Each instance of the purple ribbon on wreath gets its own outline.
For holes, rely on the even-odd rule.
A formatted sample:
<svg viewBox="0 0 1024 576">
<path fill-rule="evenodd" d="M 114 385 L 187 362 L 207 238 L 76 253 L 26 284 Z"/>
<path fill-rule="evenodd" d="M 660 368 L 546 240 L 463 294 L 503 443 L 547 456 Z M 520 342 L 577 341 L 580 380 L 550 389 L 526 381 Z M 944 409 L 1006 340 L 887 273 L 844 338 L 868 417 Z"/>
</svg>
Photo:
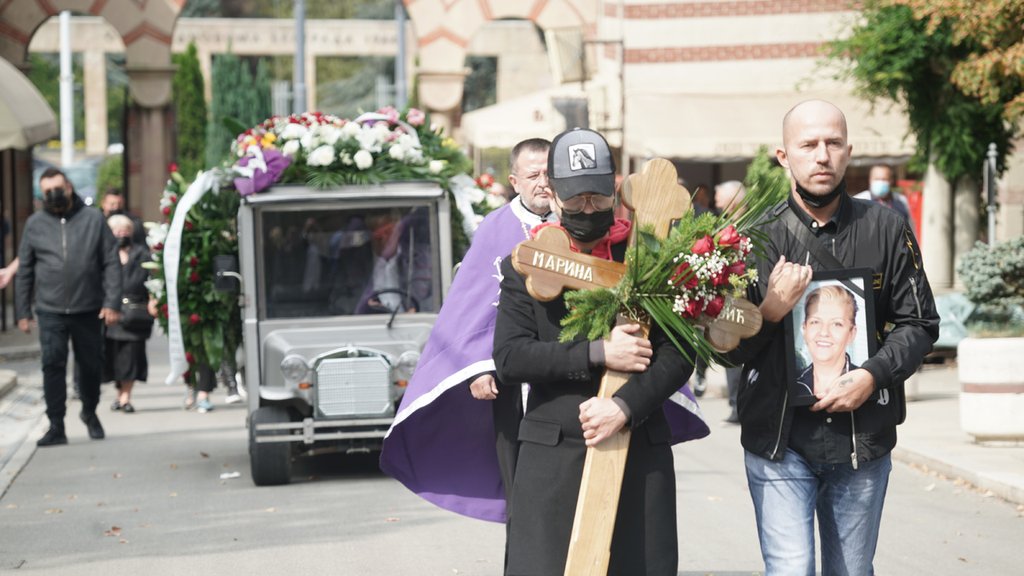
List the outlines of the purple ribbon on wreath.
<svg viewBox="0 0 1024 576">
<path fill-rule="evenodd" d="M 263 191 L 277 182 L 280 176 L 291 163 L 291 159 L 274 149 L 261 150 L 257 148 L 255 155 L 247 155 L 239 160 L 234 167 L 236 172 L 242 175 L 233 180 L 236 189 L 240 195 L 246 196 Z"/>
</svg>

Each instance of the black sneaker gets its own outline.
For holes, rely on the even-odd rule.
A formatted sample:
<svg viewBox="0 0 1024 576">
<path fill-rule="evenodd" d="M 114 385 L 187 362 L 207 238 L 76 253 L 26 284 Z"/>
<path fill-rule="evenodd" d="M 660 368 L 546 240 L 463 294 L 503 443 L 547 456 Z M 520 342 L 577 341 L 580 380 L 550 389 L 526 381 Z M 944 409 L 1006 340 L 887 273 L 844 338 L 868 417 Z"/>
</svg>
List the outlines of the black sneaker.
<svg viewBox="0 0 1024 576">
<path fill-rule="evenodd" d="M 68 441 L 63 428 L 51 426 L 41 439 L 37 440 L 37 447 L 44 447 L 56 445 L 63 445 L 68 443 Z"/>
<path fill-rule="evenodd" d="M 82 413 L 80 416 L 81 420 L 86 424 L 90 438 L 97 440 L 102 439 L 106 436 L 104 430 L 98 418 L 95 413 L 89 414 Z"/>
</svg>

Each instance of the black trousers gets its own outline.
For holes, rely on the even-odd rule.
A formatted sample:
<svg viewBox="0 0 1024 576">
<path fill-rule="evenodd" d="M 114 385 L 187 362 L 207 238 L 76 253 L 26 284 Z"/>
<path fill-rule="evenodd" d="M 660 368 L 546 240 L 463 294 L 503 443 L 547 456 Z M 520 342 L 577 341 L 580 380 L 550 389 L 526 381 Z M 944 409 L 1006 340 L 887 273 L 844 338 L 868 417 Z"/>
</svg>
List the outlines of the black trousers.
<svg viewBox="0 0 1024 576">
<path fill-rule="evenodd" d="M 99 401 L 101 376 L 104 354 L 103 346 L 104 338 L 102 321 L 98 310 L 84 313 L 66 314 L 37 311 L 37 317 L 42 359 L 43 384 L 47 415 L 52 425 L 61 426 L 66 415 L 68 344 L 70 340 L 80 372 L 79 387 L 83 414 L 94 414 Z"/>
</svg>

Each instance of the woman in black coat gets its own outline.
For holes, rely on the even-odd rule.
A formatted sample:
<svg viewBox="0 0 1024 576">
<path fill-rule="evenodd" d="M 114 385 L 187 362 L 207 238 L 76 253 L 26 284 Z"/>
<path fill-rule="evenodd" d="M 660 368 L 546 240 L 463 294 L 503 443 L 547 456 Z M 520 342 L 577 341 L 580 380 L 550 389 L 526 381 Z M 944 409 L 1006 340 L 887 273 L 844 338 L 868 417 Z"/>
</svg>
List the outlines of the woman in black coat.
<svg viewBox="0 0 1024 576">
<path fill-rule="evenodd" d="M 115 214 L 108 219 L 108 224 L 118 242 L 118 254 L 120 259 L 123 288 L 121 323 L 107 327 L 105 345 L 104 381 L 114 381 L 118 391 L 118 397 L 111 405 L 112 410 L 133 413 L 135 409 L 131 402 L 131 394 L 135 381 L 145 381 L 148 376 L 148 361 L 146 353 L 146 342 L 152 333 L 153 319 L 149 304 L 149 294 L 144 284 L 150 275 L 141 265 L 151 257 L 146 246 L 132 243 L 134 225 L 129 217 Z"/>
</svg>

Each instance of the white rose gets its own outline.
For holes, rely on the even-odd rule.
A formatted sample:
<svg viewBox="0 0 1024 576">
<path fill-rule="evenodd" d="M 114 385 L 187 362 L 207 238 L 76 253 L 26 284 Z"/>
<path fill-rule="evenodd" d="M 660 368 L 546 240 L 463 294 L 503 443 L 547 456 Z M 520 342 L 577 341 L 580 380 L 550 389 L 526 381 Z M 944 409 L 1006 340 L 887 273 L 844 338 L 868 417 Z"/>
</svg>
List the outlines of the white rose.
<svg viewBox="0 0 1024 576">
<path fill-rule="evenodd" d="M 320 145 L 320 141 L 316 134 L 312 131 L 308 131 L 299 139 L 302 147 L 308 150 L 318 147 Z"/>
<path fill-rule="evenodd" d="M 371 129 L 363 129 L 355 136 L 360 145 L 361 149 L 371 152 L 380 152 L 381 148 L 380 143 L 381 141 L 375 131 Z"/>
<path fill-rule="evenodd" d="M 342 151 L 339 156 L 340 161 L 343 165 L 350 166 L 354 163 L 351 155 L 346 151 Z"/>
<path fill-rule="evenodd" d="M 424 159 L 423 157 L 422 150 L 418 148 L 414 148 L 406 151 L 405 160 L 406 164 L 417 164 L 422 163 Z"/>
<path fill-rule="evenodd" d="M 340 128 L 341 135 L 346 138 L 356 138 L 362 130 L 360 124 L 353 122 L 349 122 Z"/>
<path fill-rule="evenodd" d="M 442 160 L 431 160 L 429 164 L 429 172 L 432 174 L 438 174 L 444 169 L 446 162 Z"/>
<path fill-rule="evenodd" d="M 367 169 L 373 165 L 373 157 L 371 153 L 365 149 L 357 151 L 353 158 L 358 169 L 363 170 Z"/>
<path fill-rule="evenodd" d="M 335 151 L 333 147 L 328 145 L 323 145 L 313 150 L 309 155 L 306 162 L 311 166 L 328 166 L 335 161 Z"/>
<path fill-rule="evenodd" d="M 402 146 L 396 143 L 390 147 L 389 152 L 390 157 L 396 160 L 401 161 L 405 158 L 406 154 L 405 150 Z"/>
<path fill-rule="evenodd" d="M 320 135 L 324 143 L 328 144 L 333 146 L 341 137 L 341 131 L 334 127 L 329 125 L 320 126 Z"/>
<path fill-rule="evenodd" d="M 288 125 L 281 131 L 280 138 L 285 140 L 298 139 L 306 135 L 308 131 L 304 125 L 295 123 L 288 123 Z"/>
<path fill-rule="evenodd" d="M 291 157 L 295 156 L 298 152 L 300 148 L 300 142 L 297 140 L 288 140 L 282 148 L 282 154 L 286 156 Z"/>
</svg>

